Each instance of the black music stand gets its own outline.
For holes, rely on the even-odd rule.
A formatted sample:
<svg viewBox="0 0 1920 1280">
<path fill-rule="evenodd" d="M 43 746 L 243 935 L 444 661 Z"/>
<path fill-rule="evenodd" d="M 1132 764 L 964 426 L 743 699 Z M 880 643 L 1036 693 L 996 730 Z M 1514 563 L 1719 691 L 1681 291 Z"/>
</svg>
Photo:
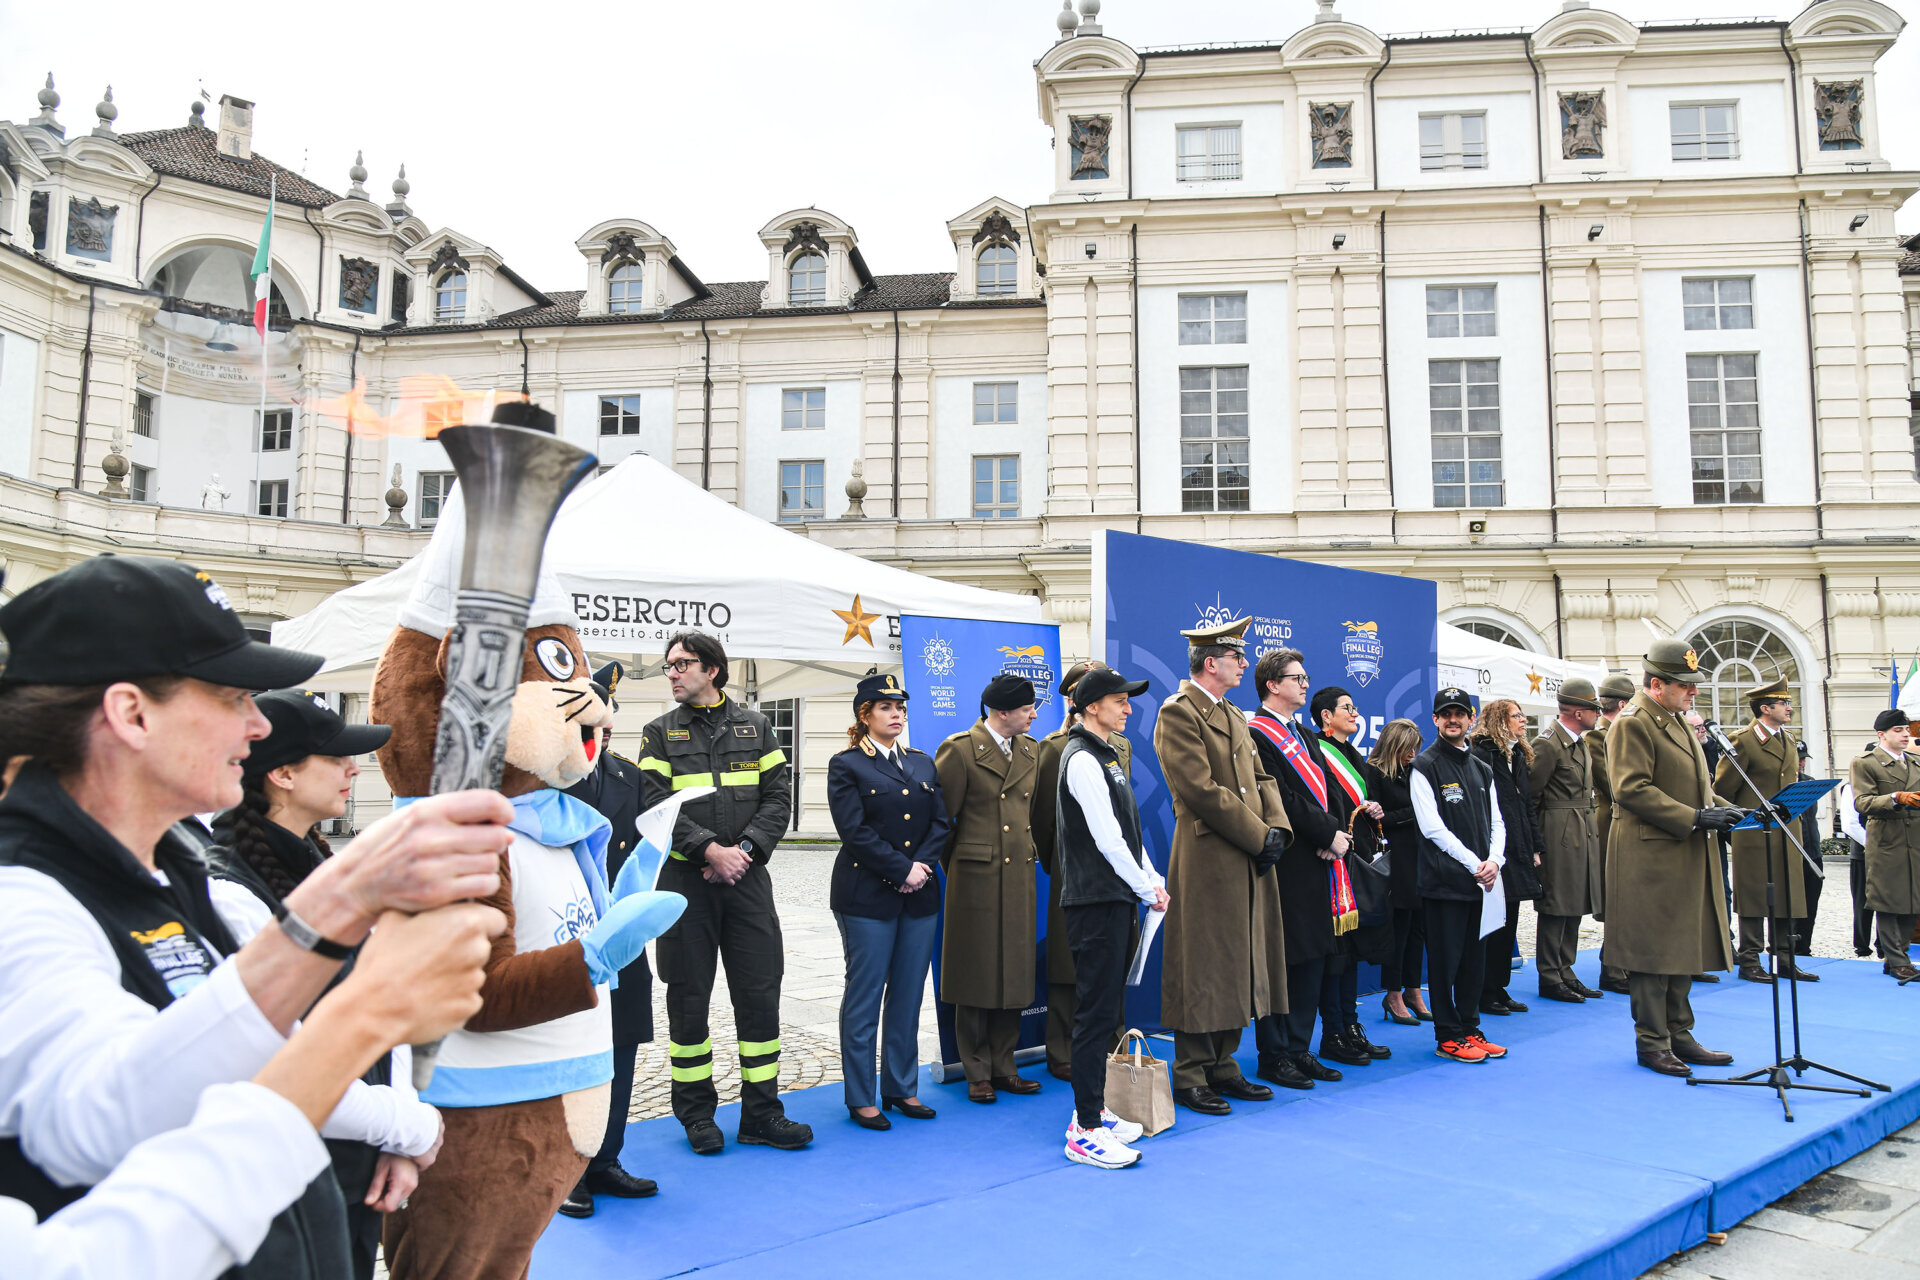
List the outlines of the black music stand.
<svg viewBox="0 0 1920 1280">
<path fill-rule="evenodd" d="M 1783 937 L 1791 960 L 1794 938 L 1776 892 L 1776 876 L 1787 873 L 1785 845 L 1781 845 L 1780 866 L 1776 868 L 1770 842 L 1766 863 L 1766 895 L 1769 937 L 1767 952 L 1769 972 L 1774 978 L 1771 988 L 1775 1060 L 1768 1066 L 1725 1079 L 1687 1078 L 1687 1085 L 1728 1085 L 1769 1088 L 1777 1093 L 1787 1123 L 1796 1121 L 1786 1095 L 1789 1089 L 1846 1094 L 1867 1098 L 1874 1089 L 1890 1093 L 1890 1087 L 1809 1059 L 1801 1051 L 1801 1034 L 1798 1013 L 1798 981 L 1788 981 L 1793 1053 L 1783 1054 L 1780 986 L 1783 981 L 1776 960 Z M 1813 859 L 1792 830 L 1803 813 L 1840 784 L 1838 779 L 1803 779 L 1787 785 L 1761 808 L 1753 809 L 1733 830 L 1779 831 L 1822 876 L 1825 869 Z M 1796 1079 L 1812 1068 L 1866 1087 L 1838 1087 L 1803 1083 Z M 1753 795 L 1760 794 L 1731 749 L 1722 757 L 1731 762 Z"/>
</svg>

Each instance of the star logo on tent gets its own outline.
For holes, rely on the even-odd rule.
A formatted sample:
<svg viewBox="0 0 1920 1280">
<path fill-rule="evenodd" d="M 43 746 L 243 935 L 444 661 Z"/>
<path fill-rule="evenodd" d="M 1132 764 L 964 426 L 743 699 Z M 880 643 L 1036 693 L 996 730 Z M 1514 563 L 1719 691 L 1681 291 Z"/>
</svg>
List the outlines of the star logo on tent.
<svg viewBox="0 0 1920 1280">
<path fill-rule="evenodd" d="M 1527 674 L 1531 694 L 1540 694 L 1543 677 L 1536 672 L 1530 670 Z"/>
<path fill-rule="evenodd" d="M 871 625 L 883 615 L 868 613 L 863 610 L 860 596 L 856 595 L 849 610 L 844 611 L 838 610 L 833 611 L 846 625 L 846 630 L 842 645 L 852 643 L 856 637 L 872 646 Z"/>
</svg>

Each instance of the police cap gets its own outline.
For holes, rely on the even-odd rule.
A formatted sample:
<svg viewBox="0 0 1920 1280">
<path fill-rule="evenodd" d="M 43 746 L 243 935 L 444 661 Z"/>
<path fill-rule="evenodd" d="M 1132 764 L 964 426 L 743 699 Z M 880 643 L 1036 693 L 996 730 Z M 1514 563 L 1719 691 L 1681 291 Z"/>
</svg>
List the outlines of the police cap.
<svg viewBox="0 0 1920 1280">
<path fill-rule="evenodd" d="M 894 674 L 877 674 L 865 677 L 858 683 L 854 700 L 855 710 L 867 703 L 885 700 L 906 703 L 910 697 Z"/>
<path fill-rule="evenodd" d="M 1748 691 L 1746 695 L 1747 700 L 1766 702 L 1789 699 L 1791 695 L 1785 678 L 1780 678 Z"/>
</svg>

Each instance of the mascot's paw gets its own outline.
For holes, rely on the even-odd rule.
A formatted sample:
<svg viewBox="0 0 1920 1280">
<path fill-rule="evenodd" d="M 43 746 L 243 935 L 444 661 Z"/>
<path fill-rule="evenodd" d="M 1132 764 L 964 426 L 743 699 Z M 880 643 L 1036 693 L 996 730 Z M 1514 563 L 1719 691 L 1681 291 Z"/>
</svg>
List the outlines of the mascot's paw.
<svg viewBox="0 0 1920 1280">
<path fill-rule="evenodd" d="M 671 928 L 685 910 L 687 900 L 679 894 L 659 891 L 633 892 L 614 902 L 607 913 L 581 941 L 585 959 L 595 984 L 604 984 L 636 958 L 648 942 Z"/>
</svg>

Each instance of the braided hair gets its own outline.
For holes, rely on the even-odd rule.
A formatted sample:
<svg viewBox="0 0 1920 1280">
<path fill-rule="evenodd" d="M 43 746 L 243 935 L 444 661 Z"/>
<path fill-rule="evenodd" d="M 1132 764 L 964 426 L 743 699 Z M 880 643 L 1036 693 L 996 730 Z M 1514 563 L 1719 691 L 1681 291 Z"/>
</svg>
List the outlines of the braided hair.
<svg viewBox="0 0 1920 1280">
<path fill-rule="evenodd" d="M 215 820 L 214 829 L 221 843 L 250 868 L 278 899 L 284 900 L 299 883 L 293 872 L 273 849 L 267 833 L 271 803 L 267 793 L 264 775 L 247 774 L 242 777 L 242 799 L 239 805 L 223 813 Z M 316 826 L 305 834 L 318 848 L 324 857 L 332 851 Z"/>
</svg>

